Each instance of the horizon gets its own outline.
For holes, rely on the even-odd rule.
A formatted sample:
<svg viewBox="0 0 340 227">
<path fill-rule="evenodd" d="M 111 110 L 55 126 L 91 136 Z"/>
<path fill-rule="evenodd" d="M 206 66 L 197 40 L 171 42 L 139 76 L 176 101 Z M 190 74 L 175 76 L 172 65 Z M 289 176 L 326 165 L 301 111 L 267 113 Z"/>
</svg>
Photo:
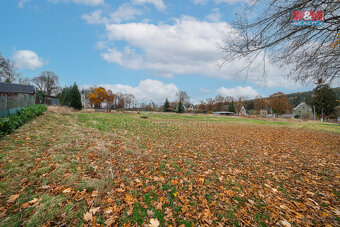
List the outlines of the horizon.
<svg viewBox="0 0 340 227">
<path fill-rule="evenodd" d="M 76 82 L 80 88 L 91 86 L 101 86 L 114 92 L 129 93 L 134 94 L 138 100 L 174 98 L 177 91 L 182 90 L 187 92 L 196 102 L 216 97 L 217 95 L 238 97 L 243 96 L 253 100 L 257 95 L 267 97 L 276 92 L 291 93 L 310 91 L 314 88 L 314 84 L 304 85 L 285 78 L 287 70 L 270 62 L 265 79 L 260 69 L 252 67 L 248 76 L 239 72 L 247 63 L 240 61 L 219 67 L 221 61 L 217 44 L 221 44 L 225 33 L 232 32 L 237 39 L 237 30 L 232 27 L 231 23 L 237 12 L 241 12 L 242 7 L 249 3 L 245 0 L 189 0 L 181 2 L 167 2 L 160 0 L 135 0 L 114 2 L 107 0 L 19 0 L 17 1 L 1 1 L 0 6 L 0 17 L 4 35 L 0 39 L 0 53 L 14 61 L 23 77 L 33 78 L 43 71 L 52 71 L 58 75 L 61 87 L 68 86 Z M 332 87 L 338 87 L 337 80 Z"/>
</svg>

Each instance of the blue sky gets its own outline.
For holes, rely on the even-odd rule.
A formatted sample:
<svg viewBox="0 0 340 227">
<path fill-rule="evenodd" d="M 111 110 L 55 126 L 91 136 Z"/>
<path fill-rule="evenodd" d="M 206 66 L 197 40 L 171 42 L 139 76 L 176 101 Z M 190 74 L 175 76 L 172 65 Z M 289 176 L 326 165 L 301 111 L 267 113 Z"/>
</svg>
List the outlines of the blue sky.
<svg viewBox="0 0 340 227">
<path fill-rule="evenodd" d="M 313 89 L 284 79 L 284 71 L 273 65 L 269 65 L 265 84 L 262 78 L 262 73 L 255 66 L 246 80 L 245 74 L 237 74 L 245 63 L 240 61 L 219 68 L 220 59 L 217 44 L 221 43 L 225 33 L 233 33 L 237 39 L 237 32 L 230 24 L 236 12 L 240 13 L 243 5 L 247 4 L 247 0 L 190 0 L 174 1 L 152 0 L 1 0 L 0 4 L 0 53 L 14 60 L 23 76 L 31 78 L 46 70 L 55 72 L 59 76 L 62 87 L 76 82 L 80 86 L 101 85 L 116 92 L 130 92 L 142 101 L 151 98 L 159 102 L 166 97 L 172 99 L 177 90 L 184 90 L 195 100 L 199 100 L 214 97 L 218 94 L 253 98 L 258 94 L 266 96 L 279 91 L 288 93 Z"/>
</svg>

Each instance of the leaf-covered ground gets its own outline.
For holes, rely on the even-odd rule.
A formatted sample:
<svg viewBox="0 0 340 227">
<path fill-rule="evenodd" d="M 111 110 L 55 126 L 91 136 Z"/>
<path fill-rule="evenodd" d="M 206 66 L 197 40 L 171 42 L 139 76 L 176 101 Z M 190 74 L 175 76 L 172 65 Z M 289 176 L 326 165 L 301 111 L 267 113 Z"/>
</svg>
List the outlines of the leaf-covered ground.
<svg viewBox="0 0 340 227">
<path fill-rule="evenodd" d="M 77 226 L 81 225 L 94 226 L 104 225 L 121 226 L 227 226 L 270 226 L 274 225 L 289 226 L 340 226 L 340 221 L 340 134 L 290 127 L 286 124 L 256 121 L 220 120 L 221 118 L 156 115 L 148 115 L 146 119 L 137 114 L 126 114 L 84 113 L 62 114 L 49 112 L 0 140 L 0 226 Z M 332 126 L 332 130 L 339 131 L 339 126 Z"/>
</svg>

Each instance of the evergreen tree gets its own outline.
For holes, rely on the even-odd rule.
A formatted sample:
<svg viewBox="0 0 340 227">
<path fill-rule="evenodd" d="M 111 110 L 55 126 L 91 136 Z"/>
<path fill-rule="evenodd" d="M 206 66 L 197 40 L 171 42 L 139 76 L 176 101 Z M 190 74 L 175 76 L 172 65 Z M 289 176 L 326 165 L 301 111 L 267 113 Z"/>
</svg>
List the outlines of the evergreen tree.
<svg viewBox="0 0 340 227">
<path fill-rule="evenodd" d="M 163 112 L 169 112 L 170 110 L 169 111 L 170 104 L 167 98 L 166 99 L 163 106 Z"/>
<path fill-rule="evenodd" d="M 229 103 L 228 110 L 230 112 L 235 112 L 234 101 L 232 101 L 230 105 Z"/>
<path fill-rule="evenodd" d="M 82 109 L 81 96 L 80 92 L 76 83 L 74 83 L 74 84 L 71 88 L 69 92 L 70 105 L 69 106 L 74 108 L 80 110 Z"/>
<path fill-rule="evenodd" d="M 73 86 L 63 88 L 62 92 L 60 96 L 60 104 L 66 106 L 72 107 L 76 109 L 82 109 L 81 96 L 80 92 L 76 83 L 75 82 Z"/>
<path fill-rule="evenodd" d="M 57 95 L 57 98 L 59 95 L 60 99 L 60 104 L 65 106 L 69 106 L 70 105 L 70 101 L 68 93 L 69 93 L 70 89 L 70 87 L 64 87 L 62 90 L 61 94 Z"/>
<path fill-rule="evenodd" d="M 178 104 L 177 111 L 175 112 L 179 113 L 183 113 L 184 111 L 184 106 L 182 100 L 180 100 Z"/>
<path fill-rule="evenodd" d="M 336 95 L 334 91 L 330 87 L 328 84 L 323 84 L 320 80 L 319 83 L 317 87 L 312 91 L 314 91 L 314 95 L 312 99 L 312 105 L 315 105 L 315 109 L 316 111 L 319 115 L 323 113 L 329 116 L 335 112 L 335 108 L 337 104 L 336 101 Z"/>
</svg>

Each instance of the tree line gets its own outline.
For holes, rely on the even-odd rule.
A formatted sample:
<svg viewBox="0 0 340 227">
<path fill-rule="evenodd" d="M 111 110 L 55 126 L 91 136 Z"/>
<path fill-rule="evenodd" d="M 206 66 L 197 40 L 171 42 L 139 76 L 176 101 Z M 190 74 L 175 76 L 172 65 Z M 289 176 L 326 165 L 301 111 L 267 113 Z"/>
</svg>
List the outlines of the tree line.
<svg viewBox="0 0 340 227">
<path fill-rule="evenodd" d="M 214 98 L 209 98 L 194 105 L 190 101 L 189 95 L 184 91 L 180 91 L 176 93 L 176 102 L 170 103 L 167 98 L 161 107 L 152 101 L 148 104 L 140 103 L 139 109 L 147 111 L 161 111 L 168 112 L 173 111 L 179 113 L 196 111 L 198 113 L 210 113 L 216 111 L 226 111 L 239 113 L 242 107 L 251 111 L 255 114 L 260 114 L 262 109 L 270 113 L 281 114 L 291 113 L 294 107 L 286 94 L 279 92 L 273 94 L 266 98 L 259 96 L 253 100 L 249 100 L 245 97 L 236 98 L 229 96 L 225 97 L 218 95 Z M 12 83 L 29 84 L 33 83 L 38 88 L 38 95 L 43 96 L 49 96 L 54 95 L 60 97 L 60 104 L 78 109 L 82 108 L 81 94 L 76 83 L 68 87 L 61 88 L 59 84 L 59 77 L 54 73 L 50 71 L 45 71 L 32 79 L 24 78 L 16 71 L 15 65 L 11 60 L 4 58 L 0 53 L 0 82 Z M 102 87 L 92 87 L 82 90 L 85 101 L 89 100 L 91 108 L 100 108 L 105 102 L 107 110 L 116 109 L 137 109 L 137 98 L 132 94 L 115 93 Z M 335 90 L 330 88 L 329 84 L 322 79 L 319 79 L 317 85 L 312 94 L 307 97 L 304 101 L 314 106 L 317 114 L 325 114 L 329 116 L 335 113 L 335 108 L 337 105 Z"/>
</svg>

